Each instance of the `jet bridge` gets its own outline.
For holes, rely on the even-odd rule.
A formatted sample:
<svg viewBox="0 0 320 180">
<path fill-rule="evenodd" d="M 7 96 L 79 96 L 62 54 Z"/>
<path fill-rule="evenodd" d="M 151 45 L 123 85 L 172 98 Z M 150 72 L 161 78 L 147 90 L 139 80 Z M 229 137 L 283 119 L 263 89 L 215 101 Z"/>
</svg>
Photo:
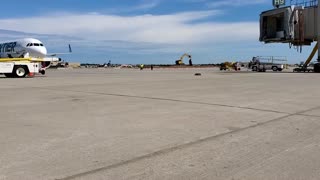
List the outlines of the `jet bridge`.
<svg viewBox="0 0 320 180">
<path fill-rule="evenodd" d="M 317 8 L 313 7 L 304 8 L 303 6 L 290 6 L 262 12 L 260 16 L 260 36 L 259 40 L 266 43 L 290 43 L 293 45 L 298 46 L 309 45 L 317 39 L 317 27 L 314 25 L 316 24 Z"/>
<path fill-rule="evenodd" d="M 260 34 L 259 41 L 266 43 L 285 43 L 302 48 L 302 46 L 310 46 L 314 42 L 318 42 L 320 39 L 320 23 L 318 23 L 318 18 L 320 21 L 320 8 L 317 4 L 319 3 L 314 0 L 307 1 L 303 0 L 303 3 L 298 3 L 299 0 L 296 0 L 297 3 L 293 5 L 281 7 L 275 5 L 275 9 L 265 11 L 260 14 Z M 315 65 L 314 70 L 316 72 L 320 72 L 320 63 Z M 318 62 L 320 62 L 320 54 L 318 48 Z M 316 47 L 320 48 L 320 46 Z"/>
</svg>

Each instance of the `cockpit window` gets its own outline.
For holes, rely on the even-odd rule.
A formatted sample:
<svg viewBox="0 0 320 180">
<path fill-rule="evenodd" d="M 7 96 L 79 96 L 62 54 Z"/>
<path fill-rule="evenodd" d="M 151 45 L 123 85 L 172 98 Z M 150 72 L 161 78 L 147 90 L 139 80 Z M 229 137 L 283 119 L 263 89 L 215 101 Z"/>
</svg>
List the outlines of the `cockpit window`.
<svg viewBox="0 0 320 180">
<path fill-rule="evenodd" d="M 45 46 L 41 43 L 28 43 L 26 46 L 26 47 L 37 46 Z"/>
</svg>

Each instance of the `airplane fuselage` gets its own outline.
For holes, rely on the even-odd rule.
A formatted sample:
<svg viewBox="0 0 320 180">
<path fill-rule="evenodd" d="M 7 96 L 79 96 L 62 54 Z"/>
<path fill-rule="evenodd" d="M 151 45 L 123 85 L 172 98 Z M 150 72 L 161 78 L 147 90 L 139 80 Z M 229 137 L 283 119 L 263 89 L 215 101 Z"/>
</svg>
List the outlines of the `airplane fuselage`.
<svg viewBox="0 0 320 180">
<path fill-rule="evenodd" d="M 47 50 L 46 48 L 41 41 L 38 40 L 33 38 L 23 38 L 25 39 L 21 39 L 14 41 L 7 41 L 9 42 L 0 43 L 0 58 L 25 58 L 29 57 L 36 58 L 43 58 L 47 56 Z"/>
</svg>

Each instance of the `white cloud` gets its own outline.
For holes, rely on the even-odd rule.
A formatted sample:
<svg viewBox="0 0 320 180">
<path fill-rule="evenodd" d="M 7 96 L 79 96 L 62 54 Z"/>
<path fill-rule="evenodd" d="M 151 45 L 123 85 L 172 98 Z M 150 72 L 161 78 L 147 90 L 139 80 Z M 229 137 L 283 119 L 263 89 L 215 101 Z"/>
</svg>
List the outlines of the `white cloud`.
<svg viewBox="0 0 320 180">
<path fill-rule="evenodd" d="M 117 7 L 107 8 L 104 9 L 103 12 L 107 12 L 111 14 L 131 13 L 134 12 L 145 12 L 153 9 L 160 5 L 164 0 L 138 0 L 135 4 L 130 6 L 128 5 L 121 5 Z"/>
<path fill-rule="evenodd" d="M 109 9 L 105 9 L 106 12 L 111 13 L 116 13 L 116 14 L 120 13 L 137 12 L 141 11 L 145 11 L 153 9 L 159 5 L 161 4 L 162 0 L 140 0 L 137 4 L 137 5 L 126 7 L 114 7 Z"/>
<path fill-rule="evenodd" d="M 267 0 L 246 0 L 248 1 L 240 0 L 221 0 L 213 2 L 208 2 L 207 5 L 211 8 L 234 6 L 245 6 L 250 5 L 261 4 L 269 2 L 271 3 L 271 1 Z"/>
<path fill-rule="evenodd" d="M 257 39 L 259 29 L 258 22 L 243 22 L 227 23 L 215 22 L 214 17 L 222 12 L 214 11 L 203 11 L 189 12 L 166 15 L 143 15 L 128 17 L 129 16 L 106 15 L 94 13 L 86 14 L 64 14 L 40 17 L 34 17 L 19 19 L 0 19 L 0 23 L 3 29 L 16 30 L 20 30 L 26 32 L 52 34 L 75 36 L 82 37 L 86 39 L 97 40 L 116 40 L 140 42 L 167 43 L 175 44 L 194 43 L 213 43 L 249 40 Z M 196 21 L 212 18 L 211 22 L 198 22 Z"/>
<path fill-rule="evenodd" d="M 151 9 L 159 5 L 160 3 L 160 1 L 158 0 L 143 0 L 142 3 L 132 9 L 137 10 L 142 10 Z"/>
</svg>

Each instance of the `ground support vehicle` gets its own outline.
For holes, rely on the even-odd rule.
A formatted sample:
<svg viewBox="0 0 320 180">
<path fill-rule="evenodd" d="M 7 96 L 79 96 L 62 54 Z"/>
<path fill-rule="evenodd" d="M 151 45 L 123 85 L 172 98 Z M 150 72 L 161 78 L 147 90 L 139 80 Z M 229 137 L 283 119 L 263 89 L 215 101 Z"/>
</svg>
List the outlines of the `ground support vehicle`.
<svg viewBox="0 0 320 180">
<path fill-rule="evenodd" d="M 27 76 L 32 76 L 35 74 L 39 73 L 43 74 L 46 72 L 45 71 L 42 67 L 40 62 L 36 62 L 36 59 L 26 58 L 9 58 L 7 59 L 0 59 L 0 74 L 4 74 L 6 77 L 15 78 L 23 78 Z"/>
<path fill-rule="evenodd" d="M 250 61 L 249 66 L 250 69 L 252 69 L 252 71 L 262 72 L 266 72 L 267 70 L 278 71 L 283 71 L 281 70 L 285 69 L 285 64 L 282 62 L 284 62 L 288 61 L 284 58 L 277 58 L 270 56 L 272 57 L 268 57 L 256 56 L 258 57 L 253 57 L 252 61 Z M 282 63 L 280 63 L 281 61 Z"/>
<path fill-rule="evenodd" d="M 241 70 L 240 65 L 238 62 L 225 62 L 221 64 L 220 67 L 220 71 L 232 70 L 239 71 Z"/>
<path fill-rule="evenodd" d="M 314 68 L 313 67 L 299 66 L 301 67 L 294 68 L 293 71 L 294 72 L 314 72 Z"/>
</svg>

